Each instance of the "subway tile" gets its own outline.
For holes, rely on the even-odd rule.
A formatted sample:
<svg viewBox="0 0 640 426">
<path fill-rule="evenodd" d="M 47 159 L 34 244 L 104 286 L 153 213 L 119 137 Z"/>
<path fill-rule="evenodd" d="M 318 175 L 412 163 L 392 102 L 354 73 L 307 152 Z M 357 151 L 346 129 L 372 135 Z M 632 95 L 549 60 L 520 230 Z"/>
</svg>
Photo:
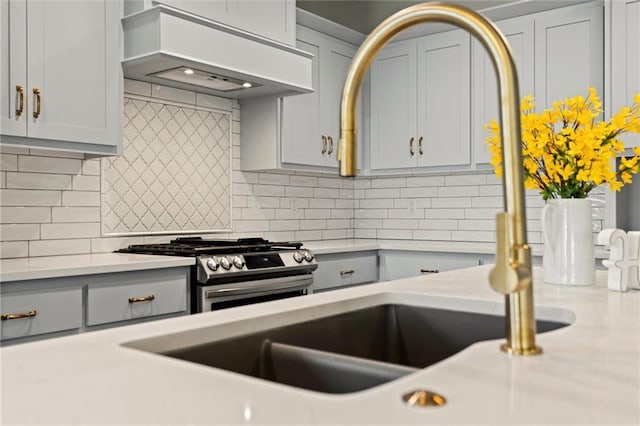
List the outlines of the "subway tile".
<svg viewBox="0 0 640 426">
<path fill-rule="evenodd" d="M 241 138 L 239 133 L 232 133 L 232 146 L 240 147 Z M 234 169 L 238 169 L 238 171 L 241 167 L 239 162 L 237 166 L 234 166 Z"/>
<path fill-rule="evenodd" d="M 396 177 L 392 178 L 383 178 L 371 179 L 371 188 L 398 188 L 407 186 L 407 179 L 403 177 Z"/>
<path fill-rule="evenodd" d="M 384 229 L 378 229 L 376 233 L 376 238 L 383 239 L 393 239 L 409 240 L 413 239 L 412 230 L 385 229 Z"/>
<path fill-rule="evenodd" d="M 503 190 L 502 185 L 483 185 L 479 187 L 479 196 L 502 196 L 503 194 Z"/>
<path fill-rule="evenodd" d="M 233 121 L 232 124 L 232 133 L 236 134 L 240 134 L 240 132 L 241 126 L 239 121 Z"/>
<path fill-rule="evenodd" d="M 312 208 L 334 208 L 335 206 L 335 202 L 337 202 L 333 199 L 327 198 L 313 198 L 309 199 L 309 207 Z"/>
<path fill-rule="evenodd" d="M 124 90 L 125 96 L 128 94 L 143 96 L 147 97 L 151 97 L 151 84 L 149 83 L 136 80 L 128 79 L 124 79 L 123 92 Z"/>
<path fill-rule="evenodd" d="M 51 222 L 51 207 L 4 207 L 4 206 L 0 208 L 0 223 L 34 223 Z"/>
<path fill-rule="evenodd" d="M 0 154 L 2 153 L 9 154 L 13 154 L 28 155 L 29 153 L 29 149 L 25 147 L 17 147 L 0 145 Z"/>
<path fill-rule="evenodd" d="M 344 199 L 353 199 L 354 197 L 354 190 L 352 189 L 339 189 L 338 192 L 338 197 Z"/>
<path fill-rule="evenodd" d="M 453 198 L 433 198 L 431 201 L 431 208 L 460 208 L 471 207 L 472 202 L 470 198 L 466 197 L 467 198 L 457 198 L 451 197 Z"/>
<path fill-rule="evenodd" d="M 463 231 L 452 231 L 452 239 L 456 241 L 484 242 L 495 242 L 495 237 L 493 232 L 487 231 L 470 231 L 467 230 Z"/>
<path fill-rule="evenodd" d="M 313 199 L 307 198 L 286 198 L 282 197 L 280 200 L 280 208 L 286 208 L 295 210 L 309 208 L 310 206 L 309 201 Z"/>
<path fill-rule="evenodd" d="M 418 227 L 419 220 L 409 219 L 383 219 L 383 229 L 414 229 Z"/>
<path fill-rule="evenodd" d="M 275 210 L 272 208 L 242 208 L 240 214 L 240 218 L 243 220 L 271 220 L 275 219 Z"/>
<path fill-rule="evenodd" d="M 287 186 L 285 189 L 285 193 L 287 197 L 313 197 L 314 193 L 314 189 L 310 187 L 306 187 Z"/>
<path fill-rule="evenodd" d="M 380 219 L 364 219 L 356 218 L 354 224 L 355 222 L 355 228 L 359 229 L 364 228 L 369 228 L 378 229 L 382 228 L 382 220 Z"/>
<path fill-rule="evenodd" d="M 398 198 L 400 195 L 400 189 L 396 188 L 381 188 L 377 189 L 365 189 L 365 197 L 368 199 L 393 198 Z"/>
<path fill-rule="evenodd" d="M 351 199 L 337 199 L 335 202 L 335 208 L 342 209 L 353 209 L 355 204 L 355 200 Z"/>
<path fill-rule="evenodd" d="M 100 207 L 100 192 L 82 191 L 62 191 L 62 206 L 75 206 Z"/>
<path fill-rule="evenodd" d="M 236 121 L 240 121 L 241 111 L 239 108 L 233 108 L 232 111 L 232 120 Z M 198 93 L 195 94 L 198 95 Z"/>
<path fill-rule="evenodd" d="M 81 175 L 73 176 L 72 186 L 73 190 L 96 191 L 100 191 L 100 176 Z"/>
<path fill-rule="evenodd" d="M 391 219 L 420 219 L 424 218 L 424 209 L 389 209 L 388 212 L 388 217 Z"/>
<path fill-rule="evenodd" d="M 460 174 L 458 175 L 453 175 L 445 176 L 445 186 L 456 186 L 479 185 L 484 185 L 486 181 L 486 174 Z"/>
<path fill-rule="evenodd" d="M 486 181 L 486 185 L 498 185 L 502 186 L 503 182 L 502 183 L 502 178 L 498 178 L 495 174 L 496 173 L 490 172 L 492 173 L 486 173 L 485 176 Z"/>
<path fill-rule="evenodd" d="M 478 186 L 452 186 L 450 187 L 442 187 L 438 188 L 438 197 L 477 197 L 479 193 L 479 189 Z"/>
<path fill-rule="evenodd" d="M 400 197 L 405 198 L 421 198 L 436 197 L 438 194 L 438 189 L 435 187 L 412 187 L 408 188 L 400 188 Z"/>
<path fill-rule="evenodd" d="M 347 238 L 347 230 L 341 229 L 325 229 L 327 230 L 322 230 L 322 239 L 324 240 L 339 239 L 343 239 Z"/>
<path fill-rule="evenodd" d="M 451 219 L 427 219 L 425 220 L 420 220 L 418 226 L 420 230 L 458 230 L 458 221 Z"/>
<path fill-rule="evenodd" d="M 311 220 L 300 220 L 300 230 L 319 230 L 326 229 L 326 220 L 322 219 L 313 219 Z"/>
<path fill-rule="evenodd" d="M 41 256 L 67 255 L 76 254 L 83 254 L 90 253 L 91 245 L 91 239 L 66 239 L 64 240 L 51 240 L 29 241 L 29 255 L 34 257 Z"/>
<path fill-rule="evenodd" d="M 252 172 L 247 172 L 239 170 L 233 170 L 233 175 L 232 175 L 234 183 L 245 183 L 252 184 L 259 183 L 259 179 L 260 173 Z"/>
<path fill-rule="evenodd" d="M 353 192 L 353 198 L 356 199 L 363 199 L 365 195 L 364 189 L 354 189 Z"/>
<path fill-rule="evenodd" d="M 0 156 L 0 170 L 5 171 L 18 171 L 18 156 L 14 154 L 1 153 Z"/>
<path fill-rule="evenodd" d="M 356 218 L 369 219 L 384 219 L 389 218 L 389 213 L 387 209 L 357 209 L 354 211 L 354 215 Z"/>
<path fill-rule="evenodd" d="M 352 224 L 350 219 L 327 219 L 326 223 L 327 229 L 342 229 L 351 228 Z"/>
<path fill-rule="evenodd" d="M 261 196 L 259 197 L 253 197 L 253 205 L 257 206 L 261 208 L 275 208 L 282 207 L 280 202 L 280 198 L 278 197 L 265 197 Z"/>
<path fill-rule="evenodd" d="M 329 217 L 330 217 L 331 210 L 329 209 L 305 209 L 304 211 L 304 215 L 305 219 L 325 219 Z"/>
<path fill-rule="evenodd" d="M 285 186 L 270 185 L 254 184 L 253 187 L 253 193 L 257 196 L 285 196 Z"/>
<path fill-rule="evenodd" d="M 464 209 L 425 209 L 425 219 L 464 219 Z"/>
<path fill-rule="evenodd" d="M 248 202 L 249 198 L 248 196 L 240 195 L 236 195 L 234 194 L 232 198 L 232 203 L 233 207 L 239 207 L 237 208 L 244 207 L 248 207 Z M 277 198 L 274 199 L 278 200 Z"/>
<path fill-rule="evenodd" d="M 294 209 L 296 210 L 288 209 L 284 209 L 280 208 L 282 209 L 275 209 L 275 219 L 304 219 L 304 209 Z"/>
<path fill-rule="evenodd" d="M 151 97 L 157 99 L 162 99 L 170 101 L 194 105 L 196 104 L 196 99 L 195 92 L 160 85 L 152 84 L 152 88 Z"/>
<path fill-rule="evenodd" d="M 41 224 L 41 236 L 42 240 L 51 239 L 88 238 L 100 237 L 100 222 L 95 223 L 61 223 Z"/>
<path fill-rule="evenodd" d="M 443 186 L 445 183 L 445 176 L 430 176 L 426 177 L 407 177 L 407 187 L 434 187 Z"/>
<path fill-rule="evenodd" d="M 0 188 L 4 189 L 5 187 L 6 189 L 6 176 L 7 172 L 0 172 Z"/>
<path fill-rule="evenodd" d="M 45 189 L 60 190 L 71 189 L 72 175 L 39 173 L 17 172 L 7 172 L 7 188 L 24 189 L 34 189 L 47 190 Z"/>
<path fill-rule="evenodd" d="M 217 109 L 225 111 L 233 111 L 233 113 L 238 112 L 238 117 L 233 120 L 240 120 L 239 116 L 240 108 L 233 108 L 233 104 L 232 99 L 226 98 L 205 94 L 199 93 L 195 93 L 195 101 L 196 105 L 204 107 L 213 109 Z"/>
<path fill-rule="evenodd" d="M 417 240 L 424 240 L 445 241 L 450 241 L 452 238 L 451 231 L 445 230 L 413 230 L 413 238 Z"/>
<path fill-rule="evenodd" d="M 264 231 L 269 230 L 269 221 L 265 220 L 234 220 L 234 232 L 247 232 Z"/>
<path fill-rule="evenodd" d="M 352 178 L 348 178 L 346 177 L 341 179 L 342 183 L 342 187 L 346 189 L 354 189 L 354 184 L 355 180 Z"/>
<path fill-rule="evenodd" d="M 87 160 L 83 161 L 82 168 L 82 174 L 87 175 L 98 175 L 98 177 L 101 173 L 101 163 L 99 159 L 94 159 L 96 160 Z"/>
<path fill-rule="evenodd" d="M 326 188 L 314 188 L 314 197 L 317 198 L 335 198 L 336 196 L 336 189 Z"/>
<path fill-rule="evenodd" d="M 26 257 L 29 255 L 28 248 L 28 241 L 8 241 L 6 242 L 0 242 L 0 258 L 6 259 L 7 258 L 17 258 Z"/>
<path fill-rule="evenodd" d="M 232 149 L 232 158 L 241 158 L 241 149 L 239 145 L 236 145 L 234 144 L 231 149 Z"/>
<path fill-rule="evenodd" d="M 271 231 L 269 232 L 265 232 L 264 234 L 264 238 L 271 241 L 294 241 L 295 237 L 295 232 L 291 231 Z"/>
<path fill-rule="evenodd" d="M 294 175 L 290 176 L 290 184 L 293 186 L 297 186 L 314 187 L 318 186 L 318 178 L 316 177 L 304 176 L 303 176 Z"/>
<path fill-rule="evenodd" d="M 331 212 L 331 218 L 336 219 L 353 218 L 354 214 L 353 209 L 332 209 Z"/>
<path fill-rule="evenodd" d="M 374 209 L 389 208 L 393 208 L 394 204 L 394 199 L 359 199 L 359 208 L 364 209 Z"/>
<path fill-rule="evenodd" d="M 61 191 L 36 190 L 12 189 L 2 189 L 0 192 L 0 199 L 3 206 L 60 206 L 62 197 Z"/>
<path fill-rule="evenodd" d="M 322 237 L 322 231 L 318 230 L 302 230 L 300 231 L 295 231 L 295 240 L 300 241 L 309 241 L 320 240 Z"/>
<path fill-rule="evenodd" d="M 13 241 L 36 240 L 40 238 L 40 224 L 2 224 L 0 227 L 0 241 Z"/>
<path fill-rule="evenodd" d="M 282 185 L 290 185 L 290 176 L 286 175 L 271 173 L 259 173 L 259 183 L 263 184 Z"/>
<path fill-rule="evenodd" d="M 490 231 L 495 232 L 496 223 L 495 219 L 493 220 L 480 220 L 482 219 L 470 220 L 465 219 L 458 221 L 458 230 L 483 231 Z"/>
<path fill-rule="evenodd" d="M 416 208 L 420 209 L 421 208 L 431 208 L 432 206 L 432 199 L 428 198 L 415 198 Z"/>
<path fill-rule="evenodd" d="M 235 183 L 235 181 L 232 185 L 232 193 L 235 195 L 253 195 L 252 186 L 248 184 L 240 183 Z"/>
<path fill-rule="evenodd" d="M 86 157 L 83 153 L 63 151 L 46 149 L 36 148 L 32 148 L 28 151 L 30 155 L 35 156 L 56 157 L 61 158 L 78 159 L 82 160 Z"/>
<path fill-rule="evenodd" d="M 377 238 L 377 230 L 375 229 L 364 229 L 356 228 L 354 231 L 354 238 Z"/>
<path fill-rule="evenodd" d="M 490 218 L 495 220 L 496 214 L 502 211 L 501 207 L 489 208 L 473 208 L 464 210 L 464 219 L 488 219 Z"/>
<path fill-rule="evenodd" d="M 502 209 L 504 204 L 502 197 L 476 197 L 472 199 L 472 208 L 493 208 Z"/>
<path fill-rule="evenodd" d="M 83 160 L 77 159 L 31 156 L 19 156 L 18 161 L 18 170 L 22 172 L 58 173 L 75 175 L 81 172 Z"/>
<path fill-rule="evenodd" d="M 143 244 L 143 237 L 118 237 L 116 238 L 97 238 L 91 239 L 91 253 L 102 253 L 113 252 L 113 251 L 121 248 L 125 248 L 133 244 Z"/>
<path fill-rule="evenodd" d="M 343 188 L 343 186 L 342 179 L 338 178 L 328 178 L 320 177 L 318 180 L 318 185 L 319 187 L 330 188 Z"/>
<path fill-rule="evenodd" d="M 371 188 L 371 180 L 373 179 L 367 178 L 365 179 L 355 179 L 354 182 L 354 188 L 357 189 L 366 189 Z"/>
<path fill-rule="evenodd" d="M 272 220 L 269 224 L 269 231 L 292 231 L 299 230 L 300 226 L 299 220 Z"/>
</svg>

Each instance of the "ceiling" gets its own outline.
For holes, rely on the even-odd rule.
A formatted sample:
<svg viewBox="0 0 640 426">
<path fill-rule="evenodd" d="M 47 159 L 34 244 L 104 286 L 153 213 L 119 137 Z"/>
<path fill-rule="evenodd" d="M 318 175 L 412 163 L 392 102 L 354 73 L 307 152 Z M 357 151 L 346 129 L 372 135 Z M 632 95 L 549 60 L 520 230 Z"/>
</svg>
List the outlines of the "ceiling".
<svg viewBox="0 0 640 426">
<path fill-rule="evenodd" d="M 297 7 L 303 9 L 332 21 L 340 24 L 364 34 L 369 34 L 371 30 L 387 17 L 401 9 L 417 4 L 424 3 L 425 1 L 385 0 L 297 0 Z M 454 3 L 478 10 L 513 2 L 516 0 L 456 0 Z"/>
</svg>

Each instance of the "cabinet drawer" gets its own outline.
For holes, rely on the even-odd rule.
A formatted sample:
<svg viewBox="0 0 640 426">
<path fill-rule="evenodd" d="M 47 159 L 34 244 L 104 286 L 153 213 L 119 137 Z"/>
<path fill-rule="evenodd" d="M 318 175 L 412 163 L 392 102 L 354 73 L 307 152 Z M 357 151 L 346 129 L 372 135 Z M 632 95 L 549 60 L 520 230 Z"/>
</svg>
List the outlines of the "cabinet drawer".
<svg viewBox="0 0 640 426">
<path fill-rule="evenodd" d="M 160 271 L 146 271 L 135 276 L 123 275 L 116 282 L 106 283 L 89 283 L 87 293 L 87 326 L 136 319 L 186 311 L 187 286 L 188 282 L 187 273 L 162 270 Z"/>
<path fill-rule="evenodd" d="M 349 285 L 373 282 L 378 280 L 377 252 L 366 252 L 364 253 L 346 253 L 317 256 L 318 264 L 318 268 L 314 273 L 314 290 L 320 290 Z"/>
<path fill-rule="evenodd" d="M 392 252 L 383 254 L 381 262 L 384 272 L 384 280 L 391 280 L 442 272 L 470 267 L 479 265 L 481 260 L 479 255 L 467 254 L 440 253 L 418 252 Z"/>
<path fill-rule="evenodd" d="M 0 310 L 3 315 L 16 315 L 30 313 L 33 315 L 14 319 L 0 320 L 0 339 L 4 340 L 79 328 L 82 326 L 82 288 L 47 290 L 36 292 L 9 294 L 2 294 Z"/>
</svg>

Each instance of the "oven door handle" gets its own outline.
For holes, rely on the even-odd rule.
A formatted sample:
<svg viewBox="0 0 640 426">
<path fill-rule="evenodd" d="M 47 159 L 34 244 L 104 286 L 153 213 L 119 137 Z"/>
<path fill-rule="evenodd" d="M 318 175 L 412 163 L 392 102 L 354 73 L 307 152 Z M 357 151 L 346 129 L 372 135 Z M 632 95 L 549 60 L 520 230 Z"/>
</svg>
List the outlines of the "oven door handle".
<svg viewBox="0 0 640 426">
<path fill-rule="evenodd" d="M 246 282 L 241 286 L 235 285 L 232 287 L 216 286 L 212 286 L 204 291 L 204 295 L 206 299 L 244 294 L 259 293 L 272 291 L 276 290 L 299 289 L 307 288 L 313 284 L 313 280 L 312 276 L 292 276 L 290 277 L 284 277 L 258 280 Z"/>
</svg>

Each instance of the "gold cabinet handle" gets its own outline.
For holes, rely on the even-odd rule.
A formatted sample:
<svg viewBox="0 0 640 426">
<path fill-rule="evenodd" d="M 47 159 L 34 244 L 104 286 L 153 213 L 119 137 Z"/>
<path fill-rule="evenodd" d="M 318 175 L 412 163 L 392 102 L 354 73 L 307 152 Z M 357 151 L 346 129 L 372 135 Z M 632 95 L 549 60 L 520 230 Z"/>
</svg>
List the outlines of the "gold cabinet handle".
<svg viewBox="0 0 640 426">
<path fill-rule="evenodd" d="M 340 271 L 340 275 L 344 277 L 344 276 L 348 276 L 353 275 L 355 271 L 353 270 L 343 270 L 345 271 Z"/>
<path fill-rule="evenodd" d="M 19 96 L 19 104 L 17 109 L 15 110 L 16 116 L 21 116 L 24 110 L 24 87 L 20 85 L 16 85 L 16 91 L 18 92 Z"/>
<path fill-rule="evenodd" d="M 424 137 L 420 136 L 418 142 L 419 151 L 419 155 L 422 156 L 424 154 L 423 147 L 423 138 Z"/>
<path fill-rule="evenodd" d="M 7 320 L 11 320 L 15 319 L 24 318 L 34 317 L 38 314 L 36 310 L 31 310 L 29 311 L 24 313 L 14 314 L 4 314 L 0 315 L 0 320 L 4 321 Z"/>
<path fill-rule="evenodd" d="M 322 141 L 322 148 L 321 153 L 324 155 L 327 151 L 327 140 L 326 136 L 322 135 L 321 137 Z"/>
<path fill-rule="evenodd" d="M 414 137 L 411 137 L 409 143 L 409 148 L 410 156 L 412 156 L 413 157 L 415 153 L 414 148 L 414 144 L 413 146 L 414 141 Z"/>
<path fill-rule="evenodd" d="M 34 110 L 33 115 L 34 118 L 38 118 L 40 114 L 41 106 L 41 92 L 39 88 L 35 87 L 32 90 L 34 95 L 36 96 L 36 105 Z"/>
<path fill-rule="evenodd" d="M 439 270 L 435 269 L 427 269 L 421 268 L 420 271 L 422 273 L 439 273 Z"/>
<path fill-rule="evenodd" d="M 130 302 L 128 303 L 136 303 L 140 302 L 153 301 L 155 298 L 156 297 L 152 294 L 147 296 L 141 297 L 129 297 L 128 301 Z"/>
<path fill-rule="evenodd" d="M 327 154 L 330 155 L 333 153 L 333 141 L 332 137 L 328 136 L 327 138 L 329 143 L 329 146 Z"/>
</svg>

